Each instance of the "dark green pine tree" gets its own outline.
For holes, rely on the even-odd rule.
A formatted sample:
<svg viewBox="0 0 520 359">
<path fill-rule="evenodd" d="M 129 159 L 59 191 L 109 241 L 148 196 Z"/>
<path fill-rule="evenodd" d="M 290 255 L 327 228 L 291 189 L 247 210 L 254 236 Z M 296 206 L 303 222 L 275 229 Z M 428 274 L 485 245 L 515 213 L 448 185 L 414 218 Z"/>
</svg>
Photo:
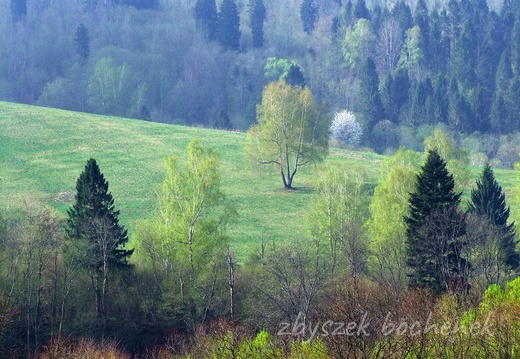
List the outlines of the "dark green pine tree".
<svg viewBox="0 0 520 359">
<path fill-rule="evenodd" d="M 414 15 L 414 24 L 420 27 L 423 39 L 422 44 L 422 50 L 425 57 L 428 57 L 429 43 L 429 35 L 430 31 L 429 22 L 429 13 L 427 5 L 425 0 L 418 0 L 415 8 Z"/>
<path fill-rule="evenodd" d="M 299 66 L 295 64 L 292 64 L 289 69 L 284 79 L 287 84 L 293 87 L 299 86 L 300 87 L 305 87 L 306 82 L 302 72 Z"/>
<path fill-rule="evenodd" d="M 76 29 L 74 36 L 74 41 L 76 46 L 76 50 L 80 58 L 82 63 L 85 63 L 88 59 L 90 55 L 90 38 L 88 30 L 86 26 L 82 22 Z"/>
<path fill-rule="evenodd" d="M 318 17 L 318 6 L 315 0 L 303 0 L 303 1 L 300 7 L 300 16 L 303 24 L 303 28 L 306 33 L 310 35 L 315 28 Z"/>
<path fill-rule="evenodd" d="M 461 239 L 465 231 L 465 220 L 463 214 L 458 211 L 461 194 L 454 192 L 455 181 L 453 177 L 446 168 L 446 163 L 440 156 L 436 150 L 429 150 L 426 161 L 417 177 L 415 190 L 410 196 L 409 203 L 410 213 L 405 219 L 407 226 L 407 263 L 410 269 L 409 278 L 409 286 L 429 289 L 434 293 L 440 293 L 457 286 L 464 285 L 463 269 L 467 267 L 467 263 L 460 255 Z"/>
<path fill-rule="evenodd" d="M 27 15 L 27 0 L 11 0 L 10 4 L 12 21 L 15 23 L 20 21 L 24 21 Z"/>
<path fill-rule="evenodd" d="M 511 67 L 512 71 L 515 76 L 520 76 L 520 16 L 518 16 L 514 24 L 511 35 L 511 42 L 510 40 L 511 46 L 510 55 Z"/>
<path fill-rule="evenodd" d="M 238 9 L 234 1 L 235 0 L 223 0 L 218 17 L 217 25 L 218 35 L 218 39 L 224 48 L 235 51 L 239 51 L 240 47 L 240 19 Z"/>
<path fill-rule="evenodd" d="M 403 36 L 407 30 L 413 27 L 413 19 L 410 7 L 403 1 L 399 1 L 399 2 L 395 4 L 393 9 L 391 15 L 399 24 Z"/>
<path fill-rule="evenodd" d="M 513 132 L 515 127 L 509 110 L 507 101 L 510 85 L 513 75 L 511 68 L 510 56 L 508 50 L 504 50 L 501 56 L 495 78 L 495 84 L 496 86 L 493 98 L 490 117 L 490 123 L 492 132 L 497 133 L 504 134 Z"/>
<path fill-rule="evenodd" d="M 480 177 L 477 181 L 477 187 L 472 190 L 468 211 L 486 217 L 489 221 L 491 225 L 498 227 L 501 235 L 500 239 L 501 257 L 504 263 L 511 269 L 517 269 L 520 265 L 520 255 L 516 249 L 517 243 L 515 236 L 514 222 L 508 224 L 510 210 L 507 206 L 505 196 L 500 185 L 496 181 L 493 171 L 487 162 Z"/>
<path fill-rule="evenodd" d="M 215 40 L 217 36 L 217 9 L 215 0 L 197 0 L 195 7 L 195 18 L 198 28 L 203 32 L 207 39 L 211 40 Z"/>
<path fill-rule="evenodd" d="M 266 17 L 266 9 L 263 0 L 250 0 L 249 7 L 250 17 L 252 36 L 252 43 L 253 47 L 258 48 L 263 47 L 264 41 L 264 34 L 263 27 Z"/>
<path fill-rule="evenodd" d="M 370 20 L 370 13 L 366 5 L 366 4 L 365 0 L 357 0 L 357 1 L 354 8 L 354 15 L 357 19 L 361 19 L 361 18 L 365 19 Z"/>
<path fill-rule="evenodd" d="M 103 236 L 108 254 L 108 262 L 111 266 L 124 267 L 128 265 L 127 261 L 134 251 L 123 248 L 128 242 L 127 230 L 119 224 L 119 211 L 114 209 L 114 199 L 108 191 L 108 184 L 98 166 L 95 159 L 90 158 L 87 162 L 84 170 L 80 175 L 76 184 L 76 195 L 74 204 L 68 211 L 68 216 L 66 226 L 67 233 L 72 239 L 84 241 L 81 248 L 85 248 L 88 253 L 84 253 L 87 267 L 92 270 L 99 270 L 105 263 L 99 246 L 100 236 Z"/>
<path fill-rule="evenodd" d="M 367 58 L 363 63 L 360 72 L 359 81 L 360 79 L 360 97 L 357 105 L 359 111 L 363 115 L 368 126 L 368 133 L 371 133 L 372 129 L 379 121 L 383 120 L 385 115 L 380 93 L 379 90 L 379 80 L 375 64 L 371 58 Z"/>
</svg>

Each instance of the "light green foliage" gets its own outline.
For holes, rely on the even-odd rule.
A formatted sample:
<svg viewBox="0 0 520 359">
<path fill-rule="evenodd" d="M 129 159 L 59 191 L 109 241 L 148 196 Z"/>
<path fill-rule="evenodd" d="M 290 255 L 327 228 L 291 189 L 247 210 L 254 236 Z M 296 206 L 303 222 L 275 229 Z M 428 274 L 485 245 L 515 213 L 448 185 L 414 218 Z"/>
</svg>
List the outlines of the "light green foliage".
<svg viewBox="0 0 520 359">
<path fill-rule="evenodd" d="M 292 343 L 291 352 L 289 359 L 298 359 L 302 358 L 309 359 L 326 359 L 331 358 L 326 347 L 322 341 L 317 339 L 310 341 L 295 341 Z"/>
<path fill-rule="evenodd" d="M 420 168 L 422 154 L 401 148 L 395 155 L 383 161 L 380 181 L 374 191 L 374 196 L 370 205 L 370 218 L 366 225 L 370 242 L 370 248 L 372 254 L 370 264 L 374 277 L 383 282 L 382 284 L 389 285 L 395 290 L 399 290 L 406 282 L 406 226 L 404 218 L 408 213 L 409 194 L 415 190 L 416 174 Z"/>
<path fill-rule="evenodd" d="M 94 112 L 105 114 L 122 114 L 123 108 L 125 104 L 129 73 L 128 67 L 126 63 L 116 66 L 111 57 L 103 57 L 95 64 L 94 73 L 90 76 L 88 88 L 89 98 L 89 102 Z"/>
<path fill-rule="evenodd" d="M 352 28 L 347 28 L 343 43 L 343 54 L 347 68 L 354 69 L 368 57 L 373 49 L 375 38 L 375 36 L 369 20 L 363 18 L 358 20 Z"/>
<path fill-rule="evenodd" d="M 269 57 L 265 66 L 264 71 L 264 75 L 267 79 L 276 81 L 284 79 L 288 74 L 290 67 L 295 63 L 283 58 Z"/>
<path fill-rule="evenodd" d="M 419 70 L 419 66 L 424 58 L 424 54 L 421 49 L 422 47 L 421 42 L 423 41 L 420 27 L 416 25 L 412 28 L 406 31 L 405 43 L 404 43 L 398 63 L 397 67 L 407 70 L 410 75 L 416 75 Z"/>
<path fill-rule="evenodd" d="M 470 176 L 470 172 L 468 167 L 469 163 L 469 158 L 466 151 L 464 149 L 455 147 L 454 141 L 451 139 L 443 132 L 439 129 L 435 129 L 433 136 L 430 136 L 425 139 L 425 156 L 430 149 L 436 148 L 439 154 L 446 162 L 448 171 L 452 174 L 455 180 L 455 192 L 462 192 L 467 189 Z"/>
<path fill-rule="evenodd" d="M 240 358 L 262 359 L 265 358 L 281 358 L 283 354 L 281 348 L 276 348 L 273 342 L 273 337 L 266 331 L 262 329 L 253 340 L 248 340 L 241 343 L 240 348 Z"/>
<path fill-rule="evenodd" d="M 165 229 L 167 241 L 171 241 L 178 260 L 187 260 L 191 268 L 195 268 L 195 262 L 203 263 L 209 259 L 211 253 L 223 248 L 225 244 L 222 230 L 234 214 L 234 210 L 229 207 L 219 210 L 225 197 L 220 188 L 220 175 L 218 170 L 219 162 L 217 152 L 210 148 L 204 149 L 199 145 L 198 140 L 193 139 L 188 146 L 188 158 L 183 166 L 177 157 L 169 157 L 165 158 L 166 174 L 159 200 L 161 215 Z"/>
<path fill-rule="evenodd" d="M 312 238 L 319 243 L 323 241 L 332 260 L 332 273 L 338 268 L 341 261 L 346 260 L 346 264 L 353 275 L 359 274 L 364 265 L 363 257 L 366 252 L 366 244 L 363 239 L 362 226 L 368 215 L 368 203 L 370 194 L 366 186 L 367 182 L 363 169 L 346 167 L 341 164 L 336 164 L 319 173 L 316 192 L 311 199 L 307 214 Z"/>
<path fill-rule="evenodd" d="M 323 161 L 328 152 L 328 144 L 330 121 L 320 115 L 320 110 L 316 105 L 312 94 L 309 88 L 293 87 L 282 81 L 267 85 L 263 92 L 262 103 L 257 107 L 258 118 L 258 125 L 252 127 L 248 132 L 248 142 L 246 148 L 246 154 L 252 161 L 262 165 L 274 165 L 280 172 L 285 189 L 292 189 L 292 183 L 298 169 L 302 166 L 308 165 Z"/>
</svg>

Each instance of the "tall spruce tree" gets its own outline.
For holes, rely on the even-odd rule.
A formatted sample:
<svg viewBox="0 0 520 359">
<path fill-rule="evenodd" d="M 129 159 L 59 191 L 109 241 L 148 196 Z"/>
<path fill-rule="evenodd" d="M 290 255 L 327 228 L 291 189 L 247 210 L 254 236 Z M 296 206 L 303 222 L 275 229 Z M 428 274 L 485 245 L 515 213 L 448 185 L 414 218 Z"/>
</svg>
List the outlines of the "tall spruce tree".
<svg viewBox="0 0 520 359">
<path fill-rule="evenodd" d="M 195 7 L 195 19 L 198 26 L 209 40 L 215 40 L 217 32 L 217 9 L 215 0 L 197 0 Z"/>
<path fill-rule="evenodd" d="M 263 27 L 266 17 L 266 9 L 263 0 L 250 0 L 249 7 L 250 17 L 252 36 L 252 43 L 253 47 L 258 48 L 263 47 L 264 41 L 264 34 Z"/>
<path fill-rule="evenodd" d="M 491 225 L 498 227 L 500 235 L 499 241 L 502 261 L 511 269 L 517 269 L 520 265 L 520 255 L 516 249 L 517 243 L 515 233 L 514 222 L 508 223 L 510 209 L 506 204 L 505 195 L 502 188 L 495 179 L 493 171 L 486 162 L 480 178 L 477 181 L 477 187 L 471 190 L 471 200 L 469 204 L 469 211 L 478 215 L 486 217 Z"/>
<path fill-rule="evenodd" d="M 303 1 L 300 7 L 300 16 L 303 24 L 303 28 L 306 33 L 310 35 L 313 31 L 316 25 L 318 17 L 318 6 L 315 0 L 303 0 Z"/>
<path fill-rule="evenodd" d="M 365 19 L 370 20 L 370 13 L 366 5 L 366 4 L 365 0 L 357 0 L 357 1 L 354 8 L 354 16 L 358 19 L 364 18 Z"/>
<path fill-rule="evenodd" d="M 76 46 L 76 50 L 80 58 L 82 63 L 85 63 L 88 59 L 90 55 L 90 38 L 88 30 L 86 26 L 82 22 L 76 29 L 74 36 L 74 41 Z"/>
<path fill-rule="evenodd" d="M 231 50 L 238 51 L 240 48 L 240 38 L 241 34 L 240 29 L 240 19 L 237 6 L 233 0 L 223 0 L 218 17 L 217 25 L 218 39 L 224 48 Z"/>
<path fill-rule="evenodd" d="M 104 265 L 104 259 L 100 252 L 99 244 L 100 227 L 103 227 L 103 236 L 107 236 L 107 246 L 108 264 L 118 266 L 127 266 L 127 261 L 134 251 L 122 248 L 128 243 L 127 230 L 119 224 L 119 211 L 115 209 L 113 196 L 108 190 L 109 185 L 100 171 L 95 159 L 91 158 L 87 162 L 84 170 L 80 175 L 76 184 L 76 195 L 74 204 L 68 211 L 67 228 L 67 234 L 73 239 L 85 241 L 86 257 L 89 259 L 87 265 L 91 269 L 98 269 Z"/>
<path fill-rule="evenodd" d="M 426 161 L 416 179 L 415 191 L 410 195 L 409 204 L 409 215 L 405 217 L 407 240 L 407 263 L 409 267 L 409 286 L 429 289 L 434 293 L 439 293 L 466 285 L 465 275 L 469 264 L 461 256 L 463 243 L 462 239 L 465 232 L 465 217 L 457 208 L 460 202 L 461 194 L 454 191 L 455 182 L 453 177 L 446 168 L 446 163 L 440 156 L 437 150 L 429 150 Z"/>
<path fill-rule="evenodd" d="M 371 133 L 375 125 L 380 121 L 384 119 L 384 110 L 379 89 L 379 79 L 374 61 L 369 56 L 363 63 L 360 72 L 359 81 L 360 79 L 360 100 L 357 105 L 359 112 L 361 112 L 368 126 L 368 132 Z"/>
<path fill-rule="evenodd" d="M 292 64 L 289 69 L 286 76 L 284 78 L 286 83 L 291 86 L 294 87 L 298 86 L 302 88 L 305 87 L 306 82 L 300 67 L 296 64 Z"/>
</svg>

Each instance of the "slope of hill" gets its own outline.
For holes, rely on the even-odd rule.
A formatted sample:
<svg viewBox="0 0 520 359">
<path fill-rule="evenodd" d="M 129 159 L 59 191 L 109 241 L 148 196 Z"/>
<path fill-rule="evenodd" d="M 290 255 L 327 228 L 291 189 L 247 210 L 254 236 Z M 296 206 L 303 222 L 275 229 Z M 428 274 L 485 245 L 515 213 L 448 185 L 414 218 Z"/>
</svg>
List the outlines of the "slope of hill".
<svg viewBox="0 0 520 359">
<path fill-rule="evenodd" d="M 223 190 L 239 212 L 238 222 L 230 228 L 231 244 L 243 259 L 250 251 L 259 249 L 262 235 L 279 242 L 305 237 L 307 233 L 304 216 L 312 191 L 313 178 L 312 169 L 303 170 L 295 179 L 299 191 L 286 191 L 282 189 L 281 180 L 275 171 L 254 171 L 244 163 L 243 152 L 246 136 L 242 133 L 153 123 L 135 120 L 101 116 L 10 103 L 0 102 L 0 209 L 10 212 L 32 207 L 39 203 L 49 204 L 64 214 L 74 198 L 76 181 L 88 158 L 93 157 L 97 159 L 101 169 L 109 183 L 123 222 L 131 231 L 138 220 L 153 216 L 156 203 L 156 193 L 165 175 L 163 159 L 170 155 L 185 157 L 187 143 L 196 136 L 204 147 L 210 146 L 220 152 Z M 363 166 L 375 183 L 378 173 L 379 163 L 384 156 L 332 149 L 328 161 L 342 159 L 346 166 Z"/>
<path fill-rule="evenodd" d="M 196 136 L 204 147 L 210 146 L 220 152 L 223 190 L 239 212 L 239 220 L 230 228 L 231 246 L 243 258 L 253 251 L 259 250 L 262 236 L 278 242 L 307 237 L 307 228 L 304 216 L 313 188 L 314 177 L 312 168 L 302 170 L 296 177 L 296 186 L 302 188 L 297 191 L 286 191 L 282 189 L 281 180 L 275 171 L 253 170 L 245 164 L 243 152 L 246 136 L 241 133 L 163 124 L 0 102 L 0 211 L 15 212 L 41 204 L 51 205 L 64 214 L 74 199 L 76 180 L 89 157 L 96 158 L 109 183 L 123 222 L 131 232 L 138 220 L 153 217 L 156 206 L 156 193 L 165 175 L 163 160 L 165 156 L 174 155 L 185 159 L 187 143 Z M 333 148 L 326 162 L 341 161 L 353 169 L 366 171 L 371 185 L 377 184 L 380 163 L 384 157 L 374 154 L 342 150 Z M 517 180 L 516 171 L 496 169 L 495 173 L 500 184 L 504 187 L 510 204 L 513 187 Z M 480 168 L 472 167 L 472 180 L 476 179 L 480 172 Z M 513 214 L 518 213 L 517 208 L 513 205 Z"/>
</svg>

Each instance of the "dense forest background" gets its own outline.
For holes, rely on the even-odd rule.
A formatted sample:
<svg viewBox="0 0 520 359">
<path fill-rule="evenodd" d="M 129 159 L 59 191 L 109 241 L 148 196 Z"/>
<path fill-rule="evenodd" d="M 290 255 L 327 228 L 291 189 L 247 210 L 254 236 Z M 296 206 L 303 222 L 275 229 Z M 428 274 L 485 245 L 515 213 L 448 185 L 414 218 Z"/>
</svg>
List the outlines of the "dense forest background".
<svg viewBox="0 0 520 359">
<path fill-rule="evenodd" d="M 229 1 L 137 0 L 73 0 L 55 1 L 14 0 L 0 4 L 0 29 L 4 35 L 0 55 L 0 99 L 59 108 L 182 124 L 223 127 L 246 130 L 256 121 L 256 105 L 260 102 L 264 85 L 286 75 L 291 65 L 296 65 L 317 101 L 325 103 L 329 115 L 345 110 L 353 111 L 363 128 L 362 146 L 389 153 L 401 146 L 421 150 L 424 138 L 432 133 L 435 126 L 441 125 L 469 152 L 472 163 L 481 164 L 488 158 L 493 166 L 511 167 L 517 159 L 516 133 L 520 125 L 520 20 L 518 3 L 512 0 L 430 1 L 347 1 L 343 0 L 305 1 Z M 209 5 L 210 16 L 204 12 Z"/>
</svg>

